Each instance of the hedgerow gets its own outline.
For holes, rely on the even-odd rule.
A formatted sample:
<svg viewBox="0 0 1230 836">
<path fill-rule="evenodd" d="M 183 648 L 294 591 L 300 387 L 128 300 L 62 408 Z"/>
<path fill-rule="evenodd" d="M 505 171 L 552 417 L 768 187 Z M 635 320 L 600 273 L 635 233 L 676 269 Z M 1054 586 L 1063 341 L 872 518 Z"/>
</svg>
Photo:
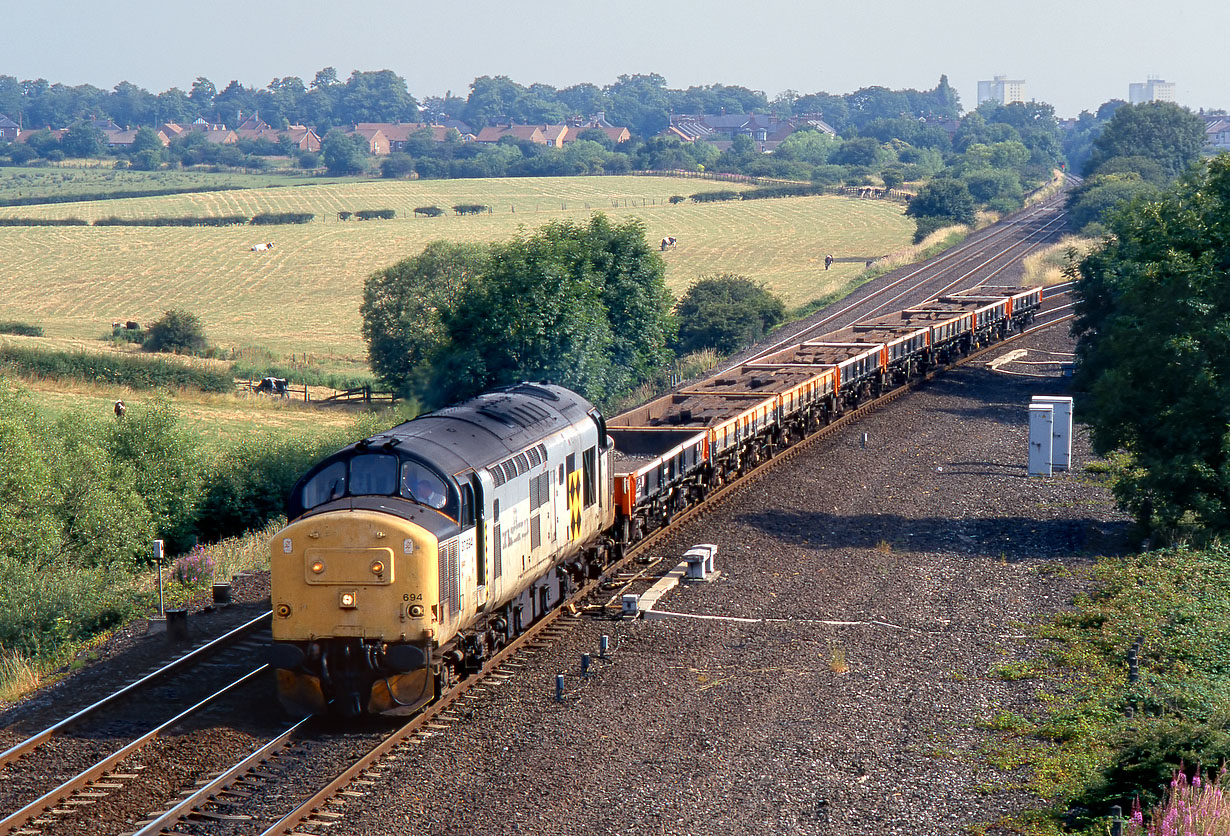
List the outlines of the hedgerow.
<svg viewBox="0 0 1230 836">
<path fill-rule="evenodd" d="M 22 336 L 42 337 L 44 333 L 41 326 L 33 325 L 16 321 L 0 321 L 0 334 L 6 334 Z"/>
<path fill-rule="evenodd" d="M 257 214 L 250 220 L 251 225 L 299 224 L 305 224 L 314 220 L 316 214 L 307 212 L 270 212 Z"/>
<path fill-rule="evenodd" d="M 231 185 L 219 186 L 198 186 L 149 189 L 106 191 L 72 194 L 44 195 L 4 198 L 0 198 L 0 206 L 22 206 L 99 201 L 143 197 L 149 197 L 222 191 L 238 190 L 244 187 Z"/>
<path fill-rule="evenodd" d="M 42 379 L 70 379 L 125 386 L 137 389 L 154 389 L 168 387 L 182 388 L 191 387 L 207 392 L 229 392 L 234 388 L 232 371 L 215 371 L 162 359 L 102 353 L 48 351 L 14 346 L 0 347 L 0 367 L 14 374 Z"/>
<path fill-rule="evenodd" d="M 690 196 L 692 201 L 698 203 L 728 201 L 736 200 L 740 199 L 740 193 L 735 190 L 715 190 L 697 193 Z"/>
<path fill-rule="evenodd" d="M 94 226 L 176 227 L 189 227 L 202 226 L 219 227 L 249 224 L 248 216 L 234 215 L 224 216 L 195 216 L 123 218 L 111 216 L 94 220 Z"/>
<path fill-rule="evenodd" d="M 76 217 L 68 218 L 38 218 L 16 217 L 2 217 L 0 221 L 0 226 L 82 226 L 87 225 L 86 221 Z"/>
</svg>

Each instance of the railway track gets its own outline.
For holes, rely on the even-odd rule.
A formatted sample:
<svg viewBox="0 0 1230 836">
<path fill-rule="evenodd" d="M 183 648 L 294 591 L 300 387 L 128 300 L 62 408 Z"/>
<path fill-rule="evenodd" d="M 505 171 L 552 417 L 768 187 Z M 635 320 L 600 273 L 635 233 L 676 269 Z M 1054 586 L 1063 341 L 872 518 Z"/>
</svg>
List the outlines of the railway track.
<svg viewBox="0 0 1230 836">
<path fill-rule="evenodd" d="M 987 284 L 1008 269 L 1018 264 L 1035 249 L 1056 239 L 1066 226 L 1066 212 L 1062 209 L 1063 194 L 1061 193 L 1005 222 L 984 230 L 933 259 L 886 278 L 874 280 L 850 295 L 834 309 L 809 317 L 797 326 L 787 329 L 782 337 L 771 343 L 756 346 L 752 352 L 739 355 L 727 368 L 733 368 L 758 359 L 817 334 L 847 326 L 856 322 L 951 292 Z"/>
<path fill-rule="evenodd" d="M 156 739 L 192 726 L 213 710 L 234 710 L 248 687 L 270 688 L 267 664 L 253 664 L 250 657 L 261 654 L 268 641 L 268 612 L 180 657 L 9 748 L 3 755 L 5 805 L 13 810 L 0 819 L 0 834 L 49 834 L 82 831 L 84 818 L 91 818 L 94 811 L 131 792 L 146 793 L 145 764 L 137 763 Z"/>
</svg>

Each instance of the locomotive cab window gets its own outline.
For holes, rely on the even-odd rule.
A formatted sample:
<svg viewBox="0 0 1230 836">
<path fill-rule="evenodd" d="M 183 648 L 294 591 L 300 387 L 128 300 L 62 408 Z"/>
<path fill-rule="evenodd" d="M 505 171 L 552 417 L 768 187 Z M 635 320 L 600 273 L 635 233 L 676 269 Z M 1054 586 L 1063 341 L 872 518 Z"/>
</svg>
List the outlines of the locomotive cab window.
<svg viewBox="0 0 1230 836">
<path fill-rule="evenodd" d="M 449 492 L 445 481 L 435 472 L 421 463 L 408 459 L 402 463 L 400 494 L 418 503 L 434 509 L 444 511 L 449 502 Z"/>
<path fill-rule="evenodd" d="M 613 445 L 613 441 L 607 434 L 607 429 L 605 420 L 601 413 L 596 409 L 592 409 L 587 413 L 591 419 L 595 424 L 598 432 L 598 444 L 601 449 L 605 450 L 610 449 Z"/>
<path fill-rule="evenodd" d="M 307 482 L 303 487 L 301 499 L 304 509 L 310 509 L 329 501 L 342 497 L 346 492 L 346 464 L 342 461 L 337 461 L 325 467 Z"/>
<path fill-rule="evenodd" d="M 398 463 L 397 457 L 393 455 L 372 453 L 357 455 L 350 461 L 350 479 L 349 492 L 353 495 L 393 495 L 397 493 Z"/>
<path fill-rule="evenodd" d="M 597 496 L 597 482 L 596 449 L 592 447 L 583 451 L 583 500 L 585 508 L 595 504 Z"/>
</svg>

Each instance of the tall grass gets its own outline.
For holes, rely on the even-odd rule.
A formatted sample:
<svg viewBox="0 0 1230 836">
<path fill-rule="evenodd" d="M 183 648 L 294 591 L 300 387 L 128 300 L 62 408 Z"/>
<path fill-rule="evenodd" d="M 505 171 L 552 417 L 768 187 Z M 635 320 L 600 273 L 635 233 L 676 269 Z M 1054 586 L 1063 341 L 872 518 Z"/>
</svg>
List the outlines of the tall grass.
<svg viewBox="0 0 1230 836">
<path fill-rule="evenodd" d="M 837 289 L 791 312 L 791 319 L 801 319 L 838 301 L 869 281 L 904 266 L 928 259 L 960 243 L 971 233 L 971 228 L 964 225 L 955 225 L 937 229 L 920 242 L 894 251 L 883 258 L 878 259 Z"/>
<path fill-rule="evenodd" d="M 1024 277 L 1023 281 L 1026 286 L 1042 285 L 1047 286 L 1063 283 L 1068 280 L 1064 273 L 1064 268 L 1068 266 L 1070 252 L 1079 259 L 1088 254 L 1098 242 L 1092 239 L 1075 236 L 1064 236 L 1059 242 L 1032 253 L 1023 260 Z"/>
</svg>

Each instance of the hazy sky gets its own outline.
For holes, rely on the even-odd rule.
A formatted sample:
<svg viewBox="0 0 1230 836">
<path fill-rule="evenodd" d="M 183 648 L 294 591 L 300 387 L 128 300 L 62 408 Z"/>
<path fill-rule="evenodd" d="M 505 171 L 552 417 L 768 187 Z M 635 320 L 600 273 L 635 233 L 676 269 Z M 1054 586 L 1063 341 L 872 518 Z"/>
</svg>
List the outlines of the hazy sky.
<svg viewBox="0 0 1230 836">
<path fill-rule="evenodd" d="M 977 81 L 998 74 L 1027 80 L 1027 96 L 1052 103 L 1060 116 L 1073 116 L 1110 98 L 1127 98 L 1128 83 L 1156 76 L 1177 83 L 1177 100 L 1188 107 L 1230 107 L 1230 69 L 1225 60 L 1230 4 L 1222 0 L 1018 0 L 1014 2 L 956 2 L 952 0 L 742 0 L 619 0 L 612 2 L 485 0 L 350 3 L 339 0 L 157 0 L 117 0 L 112 3 L 9 0 L 0 19 L 0 74 L 109 88 L 125 79 L 157 93 L 173 85 L 187 90 L 197 76 L 206 76 L 221 90 L 231 79 L 262 88 L 275 77 L 294 75 L 309 83 L 318 69 L 333 65 L 343 80 L 353 70 L 391 69 L 404 77 L 413 96 L 465 94 L 476 75 L 507 75 L 520 84 L 542 82 L 559 88 L 582 82 L 606 85 L 622 74 L 659 72 L 673 88 L 715 83 L 742 85 L 774 95 L 784 91 L 845 93 L 864 86 L 931 88 L 945 72 L 967 108 L 974 107 Z"/>
</svg>

